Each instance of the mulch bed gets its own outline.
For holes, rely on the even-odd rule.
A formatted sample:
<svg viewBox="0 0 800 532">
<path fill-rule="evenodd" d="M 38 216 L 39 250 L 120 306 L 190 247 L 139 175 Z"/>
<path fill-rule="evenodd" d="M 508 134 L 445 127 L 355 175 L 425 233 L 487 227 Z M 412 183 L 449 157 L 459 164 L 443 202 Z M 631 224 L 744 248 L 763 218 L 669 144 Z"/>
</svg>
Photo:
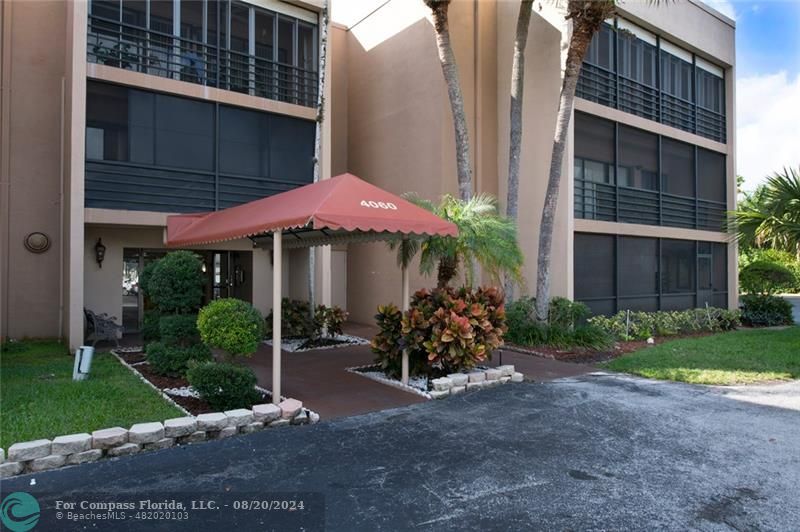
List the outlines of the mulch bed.
<svg viewBox="0 0 800 532">
<path fill-rule="evenodd" d="M 566 362 L 586 364 L 596 364 L 614 359 L 626 354 L 641 350 L 651 346 L 644 340 L 636 340 L 634 341 L 617 341 L 611 349 L 599 350 L 581 347 L 567 348 L 558 348 L 544 345 L 536 346 L 523 346 L 507 343 L 507 348 L 514 351 L 535 356 Z M 702 331 L 689 334 L 654 338 L 656 345 L 672 340 L 683 338 L 702 337 L 715 334 L 707 331 Z"/>
<path fill-rule="evenodd" d="M 162 391 L 168 388 L 179 388 L 188 387 L 189 383 L 185 378 L 179 377 L 169 377 L 157 374 L 152 369 L 149 364 L 137 364 L 146 360 L 146 355 L 142 352 L 136 353 L 118 353 L 123 360 L 130 365 L 136 364 L 134 367 L 137 371 L 157 388 Z M 193 415 L 216 412 L 208 403 L 201 399 L 193 397 L 185 397 L 166 394 L 176 403 L 188 411 Z M 263 394 L 263 402 L 270 402 L 272 397 L 267 394 Z"/>
</svg>

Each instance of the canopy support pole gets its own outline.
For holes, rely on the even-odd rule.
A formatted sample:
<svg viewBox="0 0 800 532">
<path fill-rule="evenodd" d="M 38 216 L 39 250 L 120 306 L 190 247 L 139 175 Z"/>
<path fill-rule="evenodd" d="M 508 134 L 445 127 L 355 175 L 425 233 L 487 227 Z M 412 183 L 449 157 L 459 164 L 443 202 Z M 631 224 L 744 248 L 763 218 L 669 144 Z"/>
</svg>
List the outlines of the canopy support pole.
<svg viewBox="0 0 800 532">
<path fill-rule="evenodd" d="M 404 314 L 409 308 L 409 277 L 406 263 L 405 265 L 403 263 L 401 272 L 402 282 L 402 310 Z M 409 379 L 409 353 L 407 348 L 402 351 L 402 358 L 401 381 L 403 385 L 408 385 Z M 408 235 L 403 235 L 403 245 L 407 245 L 408 241 Z"/>
<path fill-rule="evenodd" d="M 277 405 L 281 400 L 281 325 L 282 311 L 281 307 L 282 299 L 282 232 L 278 230 L 273 233 L 273 304 L 272 311 L 273 315 L 272 330 L 272 402 Z"/>
</svg>

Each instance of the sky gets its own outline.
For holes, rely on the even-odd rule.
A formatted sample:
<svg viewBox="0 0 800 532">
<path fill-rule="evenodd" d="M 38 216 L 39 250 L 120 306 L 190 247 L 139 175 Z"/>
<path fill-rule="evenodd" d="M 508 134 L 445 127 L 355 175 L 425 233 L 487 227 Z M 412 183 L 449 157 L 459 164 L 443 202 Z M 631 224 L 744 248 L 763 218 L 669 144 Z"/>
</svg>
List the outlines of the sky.
<svg viewBox="0 0 800 532">
<path fill-rule="evenodd" d="M 745 177 L 744 190 L 751 190 L 769 175 L 785 166 L 800 167 L 800 0 L 703 0 L 708 4 L 736 21 L 736 92 L 737 120 L 736 157 L 737 174 Z"/>
</svg>

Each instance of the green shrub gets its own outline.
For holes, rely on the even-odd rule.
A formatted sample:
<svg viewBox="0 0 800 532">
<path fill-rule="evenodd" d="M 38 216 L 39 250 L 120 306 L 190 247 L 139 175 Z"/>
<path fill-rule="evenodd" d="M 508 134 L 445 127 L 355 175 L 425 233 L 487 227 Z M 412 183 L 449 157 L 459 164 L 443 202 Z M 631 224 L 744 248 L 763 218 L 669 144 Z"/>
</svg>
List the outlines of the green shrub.
<svg viewBox="0 0 800 532">
<path fill-rule="evenodd" d="M 328 307 L 324 305 L 317 305 L 315 314 L 314 326 L 316 330 L 314 332 L 315 336 L 320 336 L 324 330 L 328 336 L 332 337 L 343 334 L 343 326 L 349 314 L 338 306 Z"/>
<path fill-rule="evenodd" d="M 535 297 L 520 299 L 510 304 L 506 312 L 508 329 L 506 339 L 512 343 L 529 346 L 546 345 L 560 348 L 581 347 L 596 349 L 607 349 L 613 342 L 613 338 L 601 328 L 584 323 L 590 314 L 589 308 L 585 304 L 558 297 L 552 300 L 547 324 L 537 322 L 535 318 Z"/>
<path fill-rule="evenodd" d="M 161 316 L 157 309 L 152 309 L 144 311 L 141 333 L 145 344 L 160 340 L 160 320 Z"/>
<path fill-rule="evenodd" d="M 742 311 L 742 321 L 746 324 L 752 326 L 769 326 L 790 325 L 794 323 L 793 318 L 793 311 L 791 303 L 780 297 L 771 295 L 749 294 L 741 296 L 740 300 L 740 304 Z"/>
<path fill-rule="evenodd" d="M 161 317 L 159 323 L 159 334 L 161 342 L 167 345 L 174 345 L 187 346 L 197 344 L 200 340 L 197 324 L 198 314 L 174 314 Z"/>
<path fill-rule="evenodd" d="M 393 304 L 379 306 L 375 319 L 380 332 L 371 340 L 371 350 L 376 355 L 376 362 L 384 372 L 396 378 L 400 378 L 402 367 L 402 352 L 406 345 L 403 335 L 402 326 L 403 313 Z M 413 375 L 426 374 L 428 364 L 424 351 L 418 350 L 409 353 L 409 373 Z"/>
<path fill-rule="evenodd" d="M 600 328 L 614 338 L 622 340 L 642 340 L 656 336 L 670 336 L 703 331 L 714 332 L 735 329 L 740 323 L 740 315 L 738 311 L 710 307 L 703 309 L 695 309 L 680 311 L 662 311 L 654 312 L 632 311 L 621 311 L 612 316 L 595 316 L 589 319 L 588 323 Z"/>
<path fill-rule="evenodd" d="M 325 330 L 327 335 L 332 337 L 343 333 L 342 328 L 348 316 L 347 312 L 337 306 L 328 308 L 324 305 L 317 305 L 312 319 L 308 302 L 283 298 L 281 312 L 282 316 L 281 329 L 281 335 L 282 339 L 291 338 L 319 338 Z M 269 337 L 272 333 L 272 311 L 265 319 L 265 334 Z"/>
<path fill-rule="evenodd" d="M 263 337 L 264 325 L 264 320 L 258 310 L 248 303 L 234 298 L 224 298 L 213 301 L 200 310 L 197 321 L 197 325 L 202 341 L 212 347 L 224 350 L 232 357 L 241 356 L 251 356 L 257 349 Z"/>
<path fill-rule="evenodd" d="M 257 382 L 256 376 L 250 368 L 226 363 L 206 362 L 192 365 L 187 372 L 187 379 L 190 384 L 215 411 L 222 411 L 240 408 L 249 408 L 261 401 L 261 396 L 254 388 Z"/>
<path fill-rule="evenodd" d="M 789 289 L 793 286 L 796 280 L 793 272 L 785 266 L 777 262 L 772 262 L 764 260 L 757 260 L 749 264 L 742 269 L 739 274 L 740 284 L 743 291 L 750 294 L 770 295 L 782 290 Z"/>
<path fill-rule="evenodd" d="M 188 368 L 190 361 L 202 362 L 211 360 L 211 353 L 208 347 L 203 344 L 197 344 L 189 346 L 169 345 L 163 343 L 157 342 L 149 344 L 146 348 L 147 358 L 153 371 L 161 375 L 173 377 L 179 377 L 184 375 Z"/>
<path fill-rule="evenodd" d="M 554 297 L 551 301 L 548 317 L 548 323 L 552 326 L 560 327 L 566 329 L 571 330 L 583 322 L 589 317 L 591 313 L 587 305 L 581 302 L 572 301 L 566 298 L 558 297 Z M 534 305 L 536 299 L 532 298 Z"/>
<path fill-rule="evenodd" d="M 183 313 L 195 311 L 201 305 L 203 294 L 204 276 L 202 270 L 202 261 L 197 255 L 189 251 L 175 251 L 154 262 L 144 279 L 143 289 L 145 293 L 156 307 L 162 314 L 173 313 Z"/>
</svg>

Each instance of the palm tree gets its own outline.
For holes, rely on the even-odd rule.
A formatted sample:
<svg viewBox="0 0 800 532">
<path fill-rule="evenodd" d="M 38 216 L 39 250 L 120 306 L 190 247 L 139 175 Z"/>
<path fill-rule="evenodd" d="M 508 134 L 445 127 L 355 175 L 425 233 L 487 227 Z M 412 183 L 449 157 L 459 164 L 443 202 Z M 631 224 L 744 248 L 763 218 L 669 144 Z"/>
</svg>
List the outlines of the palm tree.
<svg viewBox="0 0 800 532">
<path fill-rule="evenodd" d="M 446 194 L 438 205 L 412 194 L 404 194 L 406 199 L 457 225 L 459 232 L 458 237 L 429 237 L 422 240 L 396 240 L 389 243 L 390 249 L 397 249 L 398 265 L 407 266 L 420 249 L 420 272 L 426 275 L 431 274 L 436 266 L 438 287 L 447 287 L 463 267 L 466 286 L 472 286 L 475 276 L 472 265 L 476 263 L 498 283 L 503 275 L 520 282 L 523 258 L 517 239 L 516 224 L 511 220 L 499 214 L 496 199 L 488 195 L 480 194 L 465 201 Z"/>
<path fill-rule="evenodd" d="M 796 168 L 784 168 L 782 172 L 776 172 L 754 194 L 747 196 L 736 211 L 729 214 L 729 229 L 743 245 L 755 247 L 769 247 L 797 254 L 800 261 L 800 167 Z"/>
<path fill-rule="evenodd" d="M 472 173 L 468 131 L 457 65 L 450 41 L 448 15 L 448 11 L 451 0 L 424 0 L 425 4 L 432 12 L 439 58 L 447 88 L 454 122 L 456 155 L 459 196 L 462 200 L 468 200 L 472 195 Z"/>
<path fill-rule="evenodd" d="M 512 66 L 510 96 L 510 131 L 508 184 L 506 210 L 506 216 L 515 222 L 517 221 L 518 207 L 519 175 L 521 143 L 522 139 L 522 113 L 523 109 L 525 52 L 532 10 L 533 0 L 521 0 L 517 23 Z M 506 301 L 513 299 L 514 282 L 510 279 L 506 279 L 505 286 Z"/>
<path fill-rule="evenodd" d="M 566 19 L 572 21 L 572 30 L 569 42 L 561 91 L 546 194 L 541 218 L 537 267 L 536 312 L 538 321 L 545 322 L 549 313 L 551 254 L 555 215 L 561 179 L 561 170 L 564 156 L 566 140 L 574 104 L 575 92 L 583 60 L 594 35 L 599 31 L 604 21 L 615 13 L 615 0 L 568 0 Z"/>
</svg>

